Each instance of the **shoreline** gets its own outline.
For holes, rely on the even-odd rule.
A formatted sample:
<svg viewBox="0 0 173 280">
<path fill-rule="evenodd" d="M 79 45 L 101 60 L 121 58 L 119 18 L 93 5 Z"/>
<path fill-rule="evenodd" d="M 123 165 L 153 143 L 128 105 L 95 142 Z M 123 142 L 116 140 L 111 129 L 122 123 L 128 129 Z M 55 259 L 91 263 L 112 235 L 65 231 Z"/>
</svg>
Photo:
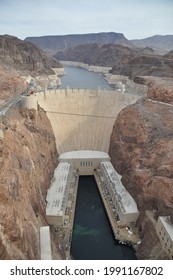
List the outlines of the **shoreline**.
<svg viewBox="0 0 173 280">
<path fill-rule="evenodd" d="M 132 79 L 131 81 L 128 76 L 119 75 L 115 75 L 108 72 L 113 68 L 111 67 L 105 67 L 92 65 L 86 64 L 82 62 L 66 61 L 60 61 L 64 68 L 66 66 L 73 67 L 77 67 L 85 69 L 88 71 L 92 72 L 99 73 L 103 74 L 104 79 L 106 80 L 109 85 L 113 87 L 113 90 L 121 91 L 124 93 L 131 93 L 136 94 L 141 96 L 145 96 L 147 91 L 147 86 L 145 85 L 135 83 Z"/>
</svg>

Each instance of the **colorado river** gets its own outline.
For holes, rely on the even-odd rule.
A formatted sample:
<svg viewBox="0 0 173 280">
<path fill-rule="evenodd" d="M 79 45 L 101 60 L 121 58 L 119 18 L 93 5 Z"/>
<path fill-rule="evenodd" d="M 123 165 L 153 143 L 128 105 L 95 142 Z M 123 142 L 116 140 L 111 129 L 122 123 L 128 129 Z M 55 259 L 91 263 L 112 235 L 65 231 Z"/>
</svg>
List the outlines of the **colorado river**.
<svg viewBox="0 0 173 280">
<path fill-rule="evenodd" d="M 78 194 L 77 199 L 73 234 L 71 252 L 74 259 L 83 260 L 110 260 L 121 260 L 136 259 L 134 251 L 132 247 L 119 244 L 119 241 L 115 240 L 112 232 L 111 227 L 100 196 L 94 177 L 95 176 L 81 176 L 79 182 Z"/>
</svg>

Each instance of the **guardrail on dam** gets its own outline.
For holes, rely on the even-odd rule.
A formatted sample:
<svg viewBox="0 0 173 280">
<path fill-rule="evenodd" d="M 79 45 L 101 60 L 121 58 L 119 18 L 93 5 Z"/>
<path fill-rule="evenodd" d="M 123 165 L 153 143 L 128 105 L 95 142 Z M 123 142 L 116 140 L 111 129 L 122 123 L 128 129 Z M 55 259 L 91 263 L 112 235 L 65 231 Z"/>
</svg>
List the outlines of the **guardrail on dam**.
<svg viewBox="0 0 173 280">
<path fill-rule="evenodd" d="M 59 89 L 57 90 L 49 90 L 38 92 L 32 96 L 27 96 L 23 101 L 23 106 L 36 109 L 38 103 L 46 112 L 52 126 L 56 140 L 57 149 L 59 154 L 69 151 L 82 150 L 94 150 L 108 152 L 111 133 L 117 114 L 125 107 L 136 102 L 141 96 L 116 91 L 83 89 Z"/>
</svg>

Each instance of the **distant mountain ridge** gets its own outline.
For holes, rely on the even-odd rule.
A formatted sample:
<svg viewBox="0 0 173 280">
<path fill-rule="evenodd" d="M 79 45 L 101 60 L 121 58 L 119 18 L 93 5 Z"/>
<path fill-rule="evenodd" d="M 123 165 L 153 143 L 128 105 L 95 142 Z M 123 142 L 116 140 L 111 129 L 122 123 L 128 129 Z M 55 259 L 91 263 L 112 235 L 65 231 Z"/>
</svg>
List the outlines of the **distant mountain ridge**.
<svg viewBox="0 0 173 280">
<path fill-rule="evenodd" d="M 62 35 L 47 36 L 35 37 L 28 37 L 24 40 L 34 44 L 38 47 L 42 49 L 47 50 L 59 51 L 68 49 L 73 48 L 79 45 L 88 44 L 92 44 L 96 43 L 101 45 L 110 43 L 113 44 L 119 44 L 127 46 L 132 46 L 132 44 L 122 33 L 108 32 L 103 32 L 101 33 L 80 34 Z"/>
<path fill-rule="evenodd" d="M 157 35 L 143 39 L 134 40 L 130 40 L 132 44 L 136 46 L 137 47 L 142 47 L 140 48 L 149 47 L 156 49 L 165 51 L 169 51 L 173 50 L 173 35 Z"/>
<path fill-rule="evenodd" d="M 51 52 L 62 51 L 69 49 L 74 48 L 79 45 L 94 44 L 94 43 L 102 45 L 107 44 L 118 44 L 129 47 L 134 48 L 143 48 L 147 47 L 152 48 L 160 53 L 164 54 L 169 51 L 173 50 L 173 35 L 157 35 L 143 39 L 139 39 L 129 40 L 121 33 L 111 32 L 104 32 L 100 33 L 79 34 L 61 35 L 55 35 L 51 36 L 51 35 L 46 36 L 34 37 L 27 37 L 25 40 L 34 44 L 41 49 Z"/>
</svg>

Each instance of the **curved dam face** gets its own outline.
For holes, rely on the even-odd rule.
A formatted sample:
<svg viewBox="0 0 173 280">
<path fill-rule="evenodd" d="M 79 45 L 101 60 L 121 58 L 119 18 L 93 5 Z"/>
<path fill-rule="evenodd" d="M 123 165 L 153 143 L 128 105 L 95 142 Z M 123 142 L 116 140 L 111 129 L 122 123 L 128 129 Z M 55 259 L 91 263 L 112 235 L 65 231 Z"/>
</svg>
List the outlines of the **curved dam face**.
<svg viewBox="0 0 173 280">
<path fill-rule="evenodd" d="M 94 150 L 108 152 L 109 144 L 113 126 L 117 115 L 122 109 L 128 105 L 136 102 L 141 96 L 114 91 L 98 90 L 86 89 L 88 90 L 80 89 L 60 89 L 58 90 L 49 90 L 36 93 L 36 96 L 26 97 L 26 107 L 28 102 L 30 108 L 37 103 L 45 110 L 50 121 L 55 135 L 57 148 L 59 154 L 70 151 L 81 150 Z"/>
</svg>

